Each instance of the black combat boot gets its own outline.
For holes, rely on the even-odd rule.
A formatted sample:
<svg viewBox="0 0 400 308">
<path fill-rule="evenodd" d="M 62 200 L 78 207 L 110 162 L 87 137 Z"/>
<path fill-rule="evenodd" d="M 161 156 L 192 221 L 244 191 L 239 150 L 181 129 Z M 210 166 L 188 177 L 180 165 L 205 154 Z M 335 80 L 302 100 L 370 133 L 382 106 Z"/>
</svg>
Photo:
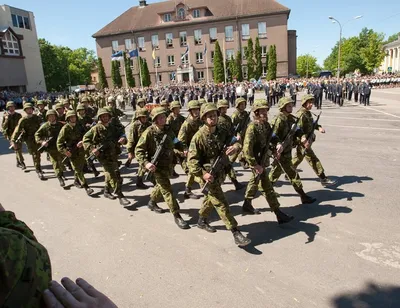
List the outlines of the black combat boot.
<svg viewBox="0 0 400 308">
<path fill-rule="evenodd" d="M 126 168 L 129 168 L 131 165 L 132 160 L 128 158 L 124 165 L 125 165 Z"/>
<path fill-rule="evenodd" d="M 277 218 L 278 224 L 284 224 L 289 222 L 293 220 L 295 218 L 292 216 L 290 216 L 286 214 L 283 212 L 278 208 L 278 209 L 274 211 L 275 214 Z"/>
<path fill-rule="evenodd" d="M 232 179 L 232 183 L 234 184 L 236 192 L 237 191 L 238 191 L 244 188 L 244 185 L 243 185 L 236 180 L 238 179 Z"/>
<path fill-rule="evenodd" d="M 242 213 L 245 214 L 256 215 L 261 214 L 261 212 L 253 207 L 252 204 L 252 200 L 250 199 L 245 199 L 243 204 L 242 207 Z"/>
<path fill-rule="evenodd" d="M 300 195 L 302 204 L 310 204 L 315 202 L 316 200 L 316 199 L 311 197 L 306 194 L 302 188 L 297 188 L 299 189 L 295 189 L 298 194 Z"/>
<path fill-rule="evenodd" d="M 104 188 L 104 197 L 109 199 L 111 200 L 115 200 L 116 198 L 110 191 L 109 187 L 106 185 Z"/>
<path fill-rule="evenodd" d="M 45 179 L 45 178 L 41 169 L 37 169 L 36 172 L 40 180 L 44 181 Z"/>
<path fill-rule="evenodd" d="M 88 196 L 91 196 L 89 195 L 93 194 L 94 190 L 91 188 L 86 184 L 84 184 L 83 187 L 85 190 Z"/>
<path fill-rule="evenodd" d="M 21 164 L 21 168 L 22 170 L 26 170 L 26 166 L 24 162 L 19 163 Z"/>
<path fill-rule="evenodd" d="M 231 230 L 235 241 L 235 244 L 239 246 L 240 247 L 244 247 L 250 244 L 251 242 L 251 240 L 244 236 L 237 228 L 234 228 Z"/>
<path fill-rule="evenodd" d="M 337 182 L 338 181 L 333 181 L 328 178 L 323 172 L 319 177 L 320 178 L 321 184 L 323 187 L 327 187 L 335 185 Z"/>
<path fill-rule="evenodd" d="M 140 189 L 148 189 L 149 187 L 145 184 L 143 182 L 143 177 L 141 176 L 137 176 L 136 185 L 137 188 Z"/>
<path fill-rule="evenodd" d="M 156 212 L 156 213 L 160 214 L 164 213 L 164 210 L 157 205 L 157 203 L 151 200 L 150 200 L 148 204 L 148 208 L 152 211 Z"/>
<path fill-rule="evenodd" d="M 131 204 L 129 200 L 127 199 L 126 198 L 123 194 L 124 193 L 121 192 L 117 193 L 117 194 L 119 201 L 120 205 L 124 206 L 125 207 L 130 205 Z"/>
<path fill-rule="evenodd" d="M 177 214 L 174 214 L 174 218 L 175 222 L 180 229 L 190 229 L 190 228 L 189 224 L 185 221 L 183 219 L 179 213 L 175 213 Z"/>
<path fill-rule="evenodd" d="M 58 176 L 58 179 L 61 187 L 65 187 L 65 183 L 63 178 L 60 174 L 60 176 Z"/>
<path fill-rule="evenodd" d="M 73 183 L 75 187 L 79 188 L 79 189 L 83 188 L 83 187 L 77 177 L 76 179 L 75 177 L 74 182 L 75 183 Z"/>
<path fill-rule="evenodd" d="M 184 195 L 185 200 L 186 199 L 199 199 L 202 198 L 198 195 L 193 194 L 191 190 L 191 188 L 187 187 L 186 187 Z"/>
<path fill-rule="evenodd" d="M 211 233 L 215 233 L 216 231 L 216 229 L 214 227 L 210 226 L 206 218 L 200 216 L 197 224 L 199 228 Z"/>
<path fill-rule="evenodd" d="M 179 175 L 175 170 L 174 168 L 173 171 L 172 178 L 178 178 L 179 176 Z"/>
<path fill-rule="evenodd" d="M 22 168 L 22 164 L 17 160 L 16 165 L 17 168 Z"/>
<path fill-rule="evenodd" d="M 100 174 L 100 172 L 98 172 L 93 162 L 91 161 L 89 162 L 88 160 L 88 164 L 90 168 L 91 168 L 93 173 L 95 177 L 98 177 Z"/>
</svg>

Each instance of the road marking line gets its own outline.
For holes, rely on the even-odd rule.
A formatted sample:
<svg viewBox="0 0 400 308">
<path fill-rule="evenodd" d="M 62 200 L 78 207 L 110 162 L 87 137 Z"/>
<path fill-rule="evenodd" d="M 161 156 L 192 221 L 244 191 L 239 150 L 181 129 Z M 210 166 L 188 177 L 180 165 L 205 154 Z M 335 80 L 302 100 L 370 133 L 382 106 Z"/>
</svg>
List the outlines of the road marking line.
<svg viewBox="0 0 400 308">
<path fill-rule="evenodd" d="M 389 113 L 379 110 L 375 109 L 371 107 L 361 106 L 362 107 L 369 110 L 373 110 L 383 114 L 385 114 L 390 116 L 395 117 L 400 119 L 400 116 L 399 116 Z"/>
<path fill-rule="evenodd" d="M 325 118 L 329 118 L 342 119 L 361 120 L 374 121 L 378 121 L 395 122 L 400 122 L 400 120 L 384 119 L 367 118 L 361 118 L 345 117 L 326 116 L 323 117 Z"/>
<path fill-rule="evenodd" d="M 388 128 L 369 127 L 352 126 L 340 125 L 335 125 L 325 124 L 322 126 L 327 127 L 333 127 L 348 128 L 365 129 L 378 130 L 395 131 L 400 131 L 400 129 Z"/>
</svg>

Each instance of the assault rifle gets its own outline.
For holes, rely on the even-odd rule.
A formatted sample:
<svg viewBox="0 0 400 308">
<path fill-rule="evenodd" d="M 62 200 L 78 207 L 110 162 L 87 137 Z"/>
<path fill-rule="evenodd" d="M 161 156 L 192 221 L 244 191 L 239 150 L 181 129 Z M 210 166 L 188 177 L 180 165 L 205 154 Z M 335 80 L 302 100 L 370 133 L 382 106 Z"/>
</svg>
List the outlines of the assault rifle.
<svg viewBox="0 0 400 308">
<path fill-rule="evenodd" d="M 46 141 L 47 145 L 43 145 L 39 147 L 37 151 L 41 153 L 49 144 L 49 143 L 53 138 L 54 137 L 49 137 Z"/>
<path fill-rule="evenodd" d="M 15 144 L 20 143 L 25 132 L 23 129 L 20 134 L 18 136 L 15 142 L 13 143 Z M 11 144 L 9 148 L 11 150 L 13 147 Z"/>
<path fill-rule="evenodd" d="M 156 151 L 153 157 L 152 156 L 151 164 L 155 165 L 156 166 L 158 162 L 160 156 L 163 149 L 163 147 L 167 137 L 167 133 L 166 135 L 165 133 L 161 141 L 157 147 Z M 149 170 L 147 170 L 144 179 L 146 181 L 148 181 L 151 173 Z"/>
<path fill-rule="evenodd" d="M 297 125 L 299 121 L 299 118 L 296 118 L 296 122 L 292 124 L 290 131 L 289 131 L 284 140 L 282 143 L 283 148 L 283 152 L 288 146 L 292 145 L 292 139 L 297 129 Z"/>
<path fill-rule="evenodd" d="M 88 162 L 90 163 L 94 163 L 95 159 L 97 158 L 95 154 L 92 151 L 91 153 L 87 159 Z M 96 147 L 96 150 L 100 152 L 102 151 L 105 146 L 104 144 L 99 145 L 101 146 Z"/>
<path fill-rule="evenodd" d="M 313 142 L 315 134 L 315 130 L 317 129 L 319 124 L 318 124 L 320 117 L 322 113 L 322 110 L 318 115 L 316 119 L 313 123 L 312 131 L 307 135 L 307 141 L 311 144 Z"/>
<path fill-rule="evenodd" d="M 235 128 L 235 137 L 238 134 L 240 134 L 241 137 L 244 137 L 242 136 L 249 122 L 250 117 L 250 113 L 246 112 L 246 116 L 239 122 Z"/>
<path fill-rule="evenodd" d="M 269 135 L 268 136 L 266 145 L 262 152 L 261 159 L 259 163 L 260 166 L 264 168 L 267 160 L 268 159 L 272 156 L 272 154 L 268 152 L 270 152 L 269 146 L 272 138 L 273 137 L 273 133 L 275 126 L 275 122 L 274 124 Z M 259 182 L 262 174 L 254 174 L 256 175 L 255 180 L 255 185 L 258 185 Z"/>
</svg>

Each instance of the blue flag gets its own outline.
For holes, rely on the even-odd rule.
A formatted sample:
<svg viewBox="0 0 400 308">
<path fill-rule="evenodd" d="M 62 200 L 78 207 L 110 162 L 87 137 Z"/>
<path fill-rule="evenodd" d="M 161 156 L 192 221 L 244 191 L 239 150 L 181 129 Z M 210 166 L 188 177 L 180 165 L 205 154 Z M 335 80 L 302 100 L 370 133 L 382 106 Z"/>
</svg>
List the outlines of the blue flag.
<svg viewBox="0 0 400 308">
<path fill-rule="evenodd" d="M 137 57 L 139 56 L 139 52 L 138 49 L 136 49 L 129 52 L 129 54 L 130 58 Z"/>
</svg>

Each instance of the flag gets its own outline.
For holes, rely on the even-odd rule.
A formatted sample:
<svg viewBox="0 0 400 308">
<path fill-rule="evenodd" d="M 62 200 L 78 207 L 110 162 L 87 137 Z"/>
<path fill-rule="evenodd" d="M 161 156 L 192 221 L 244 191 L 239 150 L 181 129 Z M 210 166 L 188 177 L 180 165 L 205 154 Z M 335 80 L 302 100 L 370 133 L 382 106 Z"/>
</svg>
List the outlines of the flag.
<svg viewBox="0 0 400 308">
<path fill-rule="evenodd" d="M 188 56 L 189 50 L 189 45 L 187 45 L 187 48 L 185 52 L 182 56 L 181 59 L 183 60 L 186 56 L 187 54 Z"/>
<path fill-rule="evenodd" d="M 207 45 L 205 42 L 205 46 L 203 54 L 204 55 L 208 54 L 207 53 Z"/>
<path fill-rule="evenodd" d="M 139 52 L 138 49 L 135 49 L 129 52 L 129 56 L 130 58 L 137 57 L 139 56 Z"/>
<path fill-rule="evenodd" d="M 119 61 L 123 59 L 123 52 L 121 51 L 119 51 L 117 52 L 113 54 L 112 53 L 111 60 L 114 61 Z"/>
<path fill-rule="evenodd" d="M 153 46 L 152 57 L 154 61 L 156 59 L 156 55 L 155 50 L 156 50 Z"/>
</svg>

